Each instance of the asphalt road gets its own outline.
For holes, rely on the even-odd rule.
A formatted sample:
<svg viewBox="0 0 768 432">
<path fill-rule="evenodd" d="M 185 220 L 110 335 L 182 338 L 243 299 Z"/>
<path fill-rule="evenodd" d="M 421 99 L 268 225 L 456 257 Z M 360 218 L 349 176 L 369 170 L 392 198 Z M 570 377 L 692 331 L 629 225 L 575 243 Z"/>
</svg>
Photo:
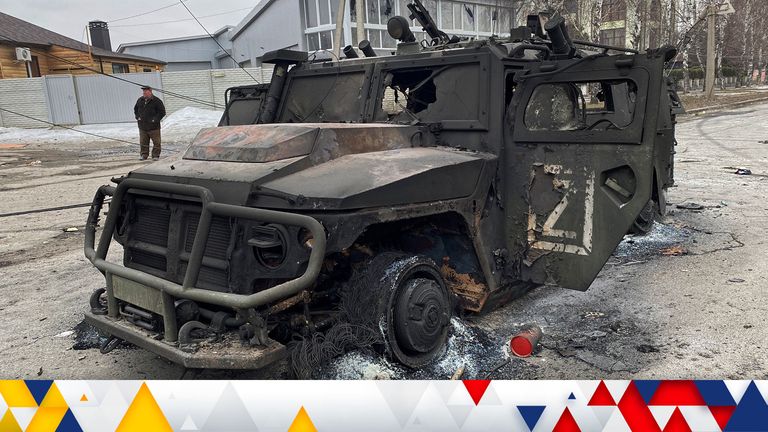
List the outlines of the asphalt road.
<svg viewBox="0 0 768 432">
<path fill-rule="evenodd" d="M 446 378 L 463 365 L 466 378 L 584 379 L 593 378 L 768 378 L 768 262 L 768 104 L 751 106 L 684 121 L 678 125 L 677 186 L 669 191 L 670 212 L 648 237 L 627 237 L 587 293 L 544 287 L 494 313 L 455 323 L 447 355 L 434 366 L 421 371 L 407 371 L 364 352 L 349 353 L 318 372 L 317 376 L 331 378 Z M 0 217 L 0 378 L 115 379 L 177 379 L 185 370 L 144 351 L 125 346 L 102 356 L 80 324 L 90 291 L 103 285 L 101 275 L 83 258 L 82 237 L 86 208 Z M 89 202 L 98 186 L 139 165 L 132 148 L 95 143 L 80 149 L 53 143 L 39 143 L 16 149 L 0 146 L 0 214 Z M 545 333 L 536 355 L 526 359 L 508 359 L 504 347 L 510 335 L 526 323 L 538 323 Z M 285 378 L 284 364 L 265 371 L 242 373 L 205 371 L 202 378 Z M 750 168 L 752 175 L 735 175 L 738 167 Z"/>
</svg>

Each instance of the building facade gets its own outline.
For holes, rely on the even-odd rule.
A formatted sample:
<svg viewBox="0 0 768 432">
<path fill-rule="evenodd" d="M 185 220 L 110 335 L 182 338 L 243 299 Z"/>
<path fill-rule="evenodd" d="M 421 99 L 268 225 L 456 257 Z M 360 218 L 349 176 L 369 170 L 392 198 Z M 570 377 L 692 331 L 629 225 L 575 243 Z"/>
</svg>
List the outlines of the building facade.
<svg viewBox="0 0 768 432">
<path fill-rule="evenodd" d="M 0 28 L 3 36 L 0 40 L 0 79 L 36 77 L 52 74 L 71 74 L 76 75 L 100 73 L 150 72 L 163 70 L 164 62 L 151 58 L 113 52 L 109 46 L 102 47 L 88 45 L 6 14 L 0 13 Z M 22 58 L 16 48 L 29 52 L 29 59 Z"/>
<path fill-rule="evenodd" d="M 146 57 L 163 59 L 166 63 L 165 70 L 169 72 L 176 71 L 198 70 L 231 68 L 233 63 L 229 56 L 232 46 L 230 32 L 234 27 L 226 26 L 213 33 L 215 40 L 206 35 L 128 43 L 121 44 L 116 51 L 121 53 Z"/>
</svg>

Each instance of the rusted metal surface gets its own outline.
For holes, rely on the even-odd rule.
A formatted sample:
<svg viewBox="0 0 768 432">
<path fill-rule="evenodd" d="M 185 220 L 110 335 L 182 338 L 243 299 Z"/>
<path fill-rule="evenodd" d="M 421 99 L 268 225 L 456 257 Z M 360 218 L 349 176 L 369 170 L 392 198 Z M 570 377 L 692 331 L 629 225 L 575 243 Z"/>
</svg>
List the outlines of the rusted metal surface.
<svg viewBox="0 0 768 432">
<path fill-rule="evenodd" d="M 480 312 L 483 308 L 485 302 L 489 295 L 489 290 L 486 285 L 475 280 L 472 275 L 464 273 L 459 273 L 454 269 L 450 267 L 449 259 L 445 258 L 440 270 L 448 288 L 459 297 L 460 304 L 462 308 L 475 312 Z"/>
</svg>

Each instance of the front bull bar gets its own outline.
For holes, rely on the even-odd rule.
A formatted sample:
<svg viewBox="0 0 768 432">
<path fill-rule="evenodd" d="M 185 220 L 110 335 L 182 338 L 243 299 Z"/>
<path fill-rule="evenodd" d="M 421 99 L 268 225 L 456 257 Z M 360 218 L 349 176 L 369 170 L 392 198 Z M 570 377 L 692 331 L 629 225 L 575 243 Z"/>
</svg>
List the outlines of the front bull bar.
<svg viewBox="0 0 768 432">
<path fill-rule="evenodd" d="M 99 188 L 90 207 L 84 235 L 84 252 L 87 259 L 105 275 L 107 287 L 108 316 L 116 319 L 119 315 L 118 305 L 112 287 L 112 274 L 161 291 L 164 314 L 164 337 L 167 342 L 176 342 L 178 334 L 174 305 L 175 297 L 242 310 L 265 305 L 295 295 L 314 284 L 321 269 L 326 247 L 326 237 L 324 227 L 315 219 L 305 215 L 219 203 L 215 202 L 212 193 L 209 189 L 199 186 L 130 178 L 122 181 L 115 187 L 105 185 Z M 301 276 L 264 290 L 249 295 L 212 291 L 196 287 L 213 215 L 238 218 L 264 222 L 273 222 L 302 227 L 310 231 L 314 239 L 306 271 Z M 106 261 L 106 259 L 124 196 L 131 189 L 169 194 L 171 199 L 175 195 L 200 198 L 201 204 L 201 214 L 182 285 L 141 271 Z M 99 240 L 98 248 L 94 249 L 97 225 L 106 196 L 112 196 L 104 227 Z"/>
</svg>

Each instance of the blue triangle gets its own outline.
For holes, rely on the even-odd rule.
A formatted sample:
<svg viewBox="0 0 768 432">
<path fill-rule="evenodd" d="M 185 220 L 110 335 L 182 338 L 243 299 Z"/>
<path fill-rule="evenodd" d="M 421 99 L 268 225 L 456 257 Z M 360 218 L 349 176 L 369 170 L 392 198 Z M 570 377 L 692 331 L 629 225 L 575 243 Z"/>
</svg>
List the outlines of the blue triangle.
<svg viewBox="0 0 768 432">
<path fill-rule="evenodd" d="M 573 392 L 571 392 L 568 398 L 570 400 L 575 400 L 576 398 Z"/>
<path fill-rule="evenodd" d="M 539 420 L 546 406 L 517 406 L 517 408 L 524 420 L 529 429 L 529 430 L 533 430 L 535 426 Z"/>
<path fill-rule="evenodd" d="M 694 381 L 707 406 L 735 406 L 736 403 L 727 387 L 722 380 L 699 380 Z"/>
<path fill-rule="evenodd" d="M 72 411 L 69 408 L 58 426 L 55 432 L 83 432 L 83 431 Z"/>
<path fill-rule="evenodd" d="M 722 432 L 741 431 L 765 431 L 768 424 L 768 406 L 763 398 L 753 380 L 749 385 L 744 395 L 738 404 L 727 424 Z"/>
<path fill-rule="evenodd" d="M 633 380 L 639 392 L 646 404 L 649 404 L 651 399 L 659 385 L 660 384 L 660 380 Z"/>
<path fill-rule="evenodd" d="M 26 380 L 25 383 L 38 405 L 42 402 L 49 389 L 53 383 L 53 380 Z"/>
</svg>

